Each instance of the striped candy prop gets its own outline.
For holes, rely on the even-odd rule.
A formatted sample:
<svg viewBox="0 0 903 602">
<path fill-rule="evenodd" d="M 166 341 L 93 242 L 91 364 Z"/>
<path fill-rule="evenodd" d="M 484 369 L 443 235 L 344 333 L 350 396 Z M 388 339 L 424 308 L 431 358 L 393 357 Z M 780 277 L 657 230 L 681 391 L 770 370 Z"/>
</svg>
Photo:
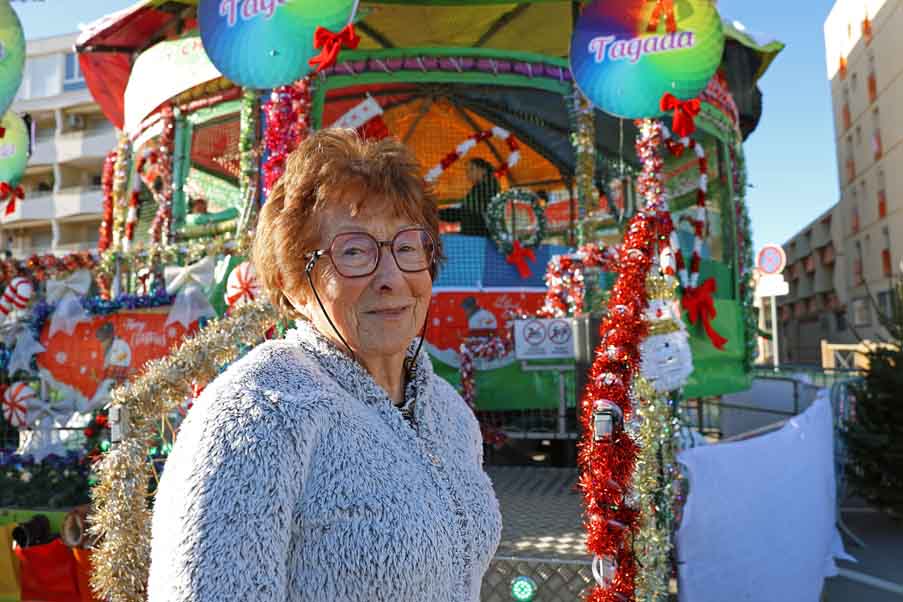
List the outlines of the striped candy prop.
<svg viewBox="0 0 903 602">
<path fill-rule="evenodd" d="M 498 138 L 506 143 L 510 152 L 506 164 L 497 169 L 495 173 L 500 177 L 507 174 L 520 160 L 519 144 L 509 131 L 496 126 L 491 129 L 478 132 L 470 136 L 458 145 L 456 149 L 444 157 L 439 164 L 428 171 L 424 179 L 430 183 L 435 182 L 451 165 L 464 156 L 479 143 L 493 137 Z"/>
<path fill-rule="evenodd" d="M 712 277 L 699 284 L 699 273 L 701 261 L 701 252 L 706 228 L 706 207 L 708 176 L 708 165 L 703 146 L 687 136 L 677 139 L 666 126 L 662 125 L 662 137 L 665 145 L 674 156 L 679 157 L 687 149 L 693 150 L 697 158 L 699 173 L 695 219 L 690 219 L 695 233 L 692 255 L 688 272 L 676 230 L 670 226 L 669 244 L 670 250 L 662 253 L 662 270 L 666 275 L 677 276 L 683 288 L 682 304 L 692 324 L 701 323 L 714 348 L 722 350 L 728 341 L 715 330 L 710 322 L 717 316 L 713 296 L 718 285 Z"/>
<path fill-rule="evenodd" d="M 227 281 L 225 297 L 226 302 L 230 309 L 242 304 L 255 301 L 259 299 L 261 295 L 261 289 L 253 266 L 250 262 L 246 261 L 237 266 L 230 274 Z"/>
<path fill-rule="evenodd" d="M 0 298 L 0 312 L 4 317 L 16 310 L 21 310 L 26 308 L 34 292 L 32 283 L 27 279 L 23 277 L 14 277 Z"/>
<path fill-rule="evenodd" d="M 16 429 L 22 429 L 28 427 L 28 404 L 37 399 L 36 394 L 32 388 L 23 382 L 18 382 L 7 388 L 3 395 L 3 415 L 7 422 Z"/>
</svg>

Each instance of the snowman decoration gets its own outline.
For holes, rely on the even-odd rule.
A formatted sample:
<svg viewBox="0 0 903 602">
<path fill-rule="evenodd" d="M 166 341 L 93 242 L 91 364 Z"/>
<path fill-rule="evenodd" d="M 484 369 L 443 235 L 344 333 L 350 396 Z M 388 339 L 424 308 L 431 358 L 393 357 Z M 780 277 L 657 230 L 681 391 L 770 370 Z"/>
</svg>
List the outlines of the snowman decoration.
<svg viewBox="0 0 903 602">
<path fill-rule="evenodd" d="M 678 303 L 675 293 L 677 285 L 675 278 L 658 275 L 649 275 L 646 285 L 649 302 L 645 315 L 648 326 L 648 337 L 640 344 L 641 364 L 641 374 L 660 394 L 683 388 L 693 370 L 692 359 L 688 334 L 682 321 Z"/>
</svg>

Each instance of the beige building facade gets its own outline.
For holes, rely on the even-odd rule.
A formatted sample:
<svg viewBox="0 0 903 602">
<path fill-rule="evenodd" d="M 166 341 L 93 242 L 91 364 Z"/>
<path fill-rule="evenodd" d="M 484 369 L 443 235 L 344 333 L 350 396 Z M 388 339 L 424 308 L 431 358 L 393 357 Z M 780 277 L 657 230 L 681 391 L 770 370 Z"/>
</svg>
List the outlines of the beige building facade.
<svg viewBox="0 0 903 602">
<path fill-rule="evenodd" d="M 32 254 L 53 253 L 60 255 L 96 247 L 102 212 L 101 174 L 105 156 L 116 144 L 116 131 L 93 100 L 82 77 L 73 47 L 78 34 L 27 41 L 27 55 L 23 83 L 11 109 L 20 115 L 29 114 L 33 121 L 34 144 L 26 173 L 21 183 L 26 196 L 13 213 L 0 218 L 0 231 L 3 249 L 11 251 L 15 257 L 26 257 Z"/>
<path fill-rule="evenodd" d="M 784 330 L 782 360 L 797 363 L 819 363 L 821 341 L 852 343 L 862 339 L 877 340 L 887 335 L 879 321 L 879 312 L 890 312 L 889 290 L 894 278 L 900 278 L 903 255 L 903 36 L 903 0 L 837 0 L 824 24 L 826 58 L 831 91 L 838 173 L 838 203 L 791 238 L 784 246 L 788 259 L 787 277 L 791 294 L 779 301 L 780 317 Z"/>
</svg>

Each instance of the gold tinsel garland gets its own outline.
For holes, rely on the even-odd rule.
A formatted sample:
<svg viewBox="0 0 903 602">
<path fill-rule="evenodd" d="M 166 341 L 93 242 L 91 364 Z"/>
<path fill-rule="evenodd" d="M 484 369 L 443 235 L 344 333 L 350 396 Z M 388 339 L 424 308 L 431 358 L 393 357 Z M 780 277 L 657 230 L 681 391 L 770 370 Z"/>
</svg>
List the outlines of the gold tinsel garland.
<svg viewBox="0 0 903 602">
<path fill-rule="evenodd" d="M 114 250 L 120 248 L 122 238 L 124 234 L 128 208 L 127 188 L 129 177 L 131 143 L 127 134 L 123 132 L 119 136 L 117 147 L 117 157 L 114 164 L 112 193 L 113 211 L 112 244 L 110 248 Z"/>
<path fill-rule="evenodd" d="M 246 255 L 250 246 L 250 233 L 242 232 L 237 237 L 231 233 L 212 239 L 199 239 L 167 245 L 153 244 L 145 248 L 138 248 L 127 252 L 111 249 L 102 254 L 95 272 L 99 276 L 111 278 L 115 275 L 118 266 L 122 272 L 134 272 L 144 268 L 152 268 L 158 265 L 180 265 L 192 263 L 207 256 L 232 255 Z"/>
<path fill-rule="evenodd" d="M 673 514 L 671 505 L 674 483 L 673 419 L 668 399 L 662 394 L 658 393 L 646 379 L 638 375 L 634 382 L 634 392 L 636 399 L 636 420 L 638 427 L 635 435 L 639 448 L 634 475 L 634 482 L 639 512 L 639 528 L 634 537 L 634 550 L 639 561 L 636 574 L 635 589 L 637 602 L 666 602 L 669 598 L 669 585 L 671 573 L 671 561 Z"/>
<path fill-rule="evenodd" d="M 206 384 L 216 377 L 219 367 L 235 360 L 242 345 L 253 345 L 262 339 L 275 320 L 275 313 L 269 303 L 257 302 L 237 306 L 229 317 L 209 322 L 204 329 L 186 340 L 168 357 L 147 363 L 141 376 L 111 391 L 112 405 L 127 408 L 129 416 L 128 430 L 122 442 L 115 445 L 97 465 L 99 482 L 92 492 L 93 509 L 91 532 L 100 542 L 93 554 L 91 584 L 98 597 L 111 602 L 142 602 L 145 598 L 150 558 L 150 513 L 147 497 L 152 472 L 148 461 L 149 443 L 162 415 L 171 411 L 192 395 L 192 384 Z"/>
<path fill-rule="evenodd" d="M 575 86 L 573 96 L 572 118 L 573 122 L 573 132 L 570 137 L 575 154 L 575 183 L 577 195 L 577 245 L 584 245 L 584 228 L 581 222 L 588 208 L 596 204 L 594 180 L 595 174 L 596 151 L 595 144 L 595 109 L 590 101 Z"/>
</svg>

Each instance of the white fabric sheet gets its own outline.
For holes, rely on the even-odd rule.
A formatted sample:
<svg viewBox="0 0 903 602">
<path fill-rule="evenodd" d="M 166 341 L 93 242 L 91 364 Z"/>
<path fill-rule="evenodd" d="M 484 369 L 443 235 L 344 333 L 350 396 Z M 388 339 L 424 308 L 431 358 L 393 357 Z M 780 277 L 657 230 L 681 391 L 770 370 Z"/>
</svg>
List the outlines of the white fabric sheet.
<svg viewBox="0 0 903 602">
<path fill-rule="evenodd" d="M 824 578 L 836 574 L 835 557 L 847 558 L 835 524 L 836 512 L 832 413 L 827 391 L 823 391 L 805 413 L 791 420 L 779 431 L 745 441 L 693 448 L 680 453 L 679 460 L 687 467 L 690 489 L 681 527 L 677 534 L 681 602 L 761 601 L 766 602 L 818 602 Z"/>
</svg>

